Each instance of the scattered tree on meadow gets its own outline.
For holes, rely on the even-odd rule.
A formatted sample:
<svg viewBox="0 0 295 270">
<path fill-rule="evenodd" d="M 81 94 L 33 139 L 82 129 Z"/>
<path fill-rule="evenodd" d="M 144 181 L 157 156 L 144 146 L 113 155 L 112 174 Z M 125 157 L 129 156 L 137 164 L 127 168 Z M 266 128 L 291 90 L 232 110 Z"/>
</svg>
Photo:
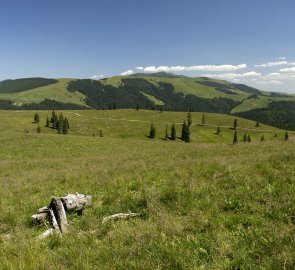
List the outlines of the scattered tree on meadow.
<svg viewBox="0 0 295 270">
<path fill-rule="evenodd" d="M 41 133 L 41 129 L 39 125 L 38 125 L 37 129 L 37 133 Z"/>
<path fill-rule="evenodd" d="M 40 121 L 40 117 L 38 113 L 35 113 L 34 116 L 34 123 L 39 123 Z"/>
<path fill-rule="evenodd" d="M 63 122 L 62 133 L 64 134 L 68 134 L 68 126 L 66 120 L 65 122 L 66 118 L 65 118 Z"/>
<path fill-rule="evenodd" d="M 243 138 L 243 142 L 246 143 L 247 141 L 247 137 L 246 133 L 244 133 Z"/>
<path fill-rule="evenodd" d="M 202 119 L 201 122 L 203 126 L 205 123 L 205 115 L 206 114 L 202 113 Z"/>
<path fill-rule="evenodd" d="M 286 130 L 284 139 L 286 142 L 289 138 L 288 131 Z"/>
<path fill-rule="evenodd" d="M 235 118 L 234 120 L 233 129 L 236 130 L 238 125 L 237 119 Z"/>
<path fill-rule="evenodd" d="M 257 121 L 255 127 L 259 127 L 260 125 L 259 121 L 258 123 Z"/>
<path fill-rule="evenodd" d="M 238 144 L 237 131 L 236 129 L 234 133 L 233 144 Z"/>
<path fill-rule="evenodd" d="M 48 127 L 49 127 L 49 118 L 47 116 L 46 121 L 46 122 L 45 126 Z"/>
<path fill-rule="evenodd" d="M 151 125 L 149 134 L 149 138 L 154 139 L 156 135 L 156 129 L 154 125 L 152 123 Z"/>
<path fill-rule="evenodd" d="M 264 142 L 265 139 L 263 134 L 260 139 L 260 142 Z"/>
<path fill-rule="evenodd" d="M 247 142 L 250 143 L 251 143 L 251 135 L 249 133 L 247 137 Z"/>
<path fill-rule="evenodd" d="M 104 131 L 100 130 L 99 135 L 101 137 L 103 137 L 103 132 Z"/>
<path fill-rule="evenodd" d="M 160 112 L 163 113 L 163 106 L 160 106 Z"/>
<path fill-rule="evenodd" d="M 168 132 L 168 126 L 166 125 L 165 135 L 165 139 L 166 141 L 169 137 Z"/>
<path fill-rule="evenodd" d="M 139 111 L 139 104 L 137 104 L 136 107 L 136 111 Z"/>
<path fill-rule="evenodd" d="M 219 135 L 220 135 L 221 131 L 220 125 L 218 125 L 216 130 L 216 134 Z"/>
<path fill-rule="evenodd" d="M 187 120 L 189 128 L 190 127 L 192 123 L 192 118 L 191 111 L 189 111 L 187 115 Z"/>
<path fill-rule="evenodd" d="M 277 133 L 276 134 L 275 132 L 274 137 L 277 138 Z"/>
<path fill-rule="evenodd" d="M 171 129 L 171 134 L 170 139 L 172 140 L 176 140 L 176 130 L 175 125 L 173 122 Z"/>
<path fill-rule="evenodd" d="M 188 125 L 188 123 L 187 125 L 185 120 L 183 123 L 182 130 L 181 139 L 186 142 L 190 142 L 190 129 Z"/>
<path fill-rule="evenodd" d="M 66 116 L 64 119 L 64 123 L 66 124 L 66 128 L 69 129 L 70 128 L 68 119 Z"/>
<path fill-rule="evenodd" d="M 117 108 L 116 102 L 114 103 L 113 104 L 113 110 L 116 110 Z"/>
<path fill-rule="evenodd" d="M 64 119 L 62 114 L 60 114 L 57 124 L 57 130 L 59 134 L 62 133 L 63 128 L 64 124 Z"/>
</svg>

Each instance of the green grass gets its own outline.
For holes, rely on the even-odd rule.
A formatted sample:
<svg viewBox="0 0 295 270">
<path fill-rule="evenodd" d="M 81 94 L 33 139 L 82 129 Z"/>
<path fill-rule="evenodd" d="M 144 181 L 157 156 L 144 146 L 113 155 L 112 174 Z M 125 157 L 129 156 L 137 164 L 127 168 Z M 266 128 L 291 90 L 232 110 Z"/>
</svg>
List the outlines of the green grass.
<svg viewBox="0 0 295 270">
<path fill-rule="evenodd" d="M 66 90 L 66 86 L 71 79 L 58 79 L 60 82 L 53 84 L 17 93 L 0 94 L 0 99 L 13 100 L 16 105 L 19 105 L 33 103 L 39 103 L 45 99 L 50 99 L 58 101 L 65 103 L 72 103 L 80 105 L 85 105 L 84 96 L 80 92 L 71 93 Z"/>
<path fill-rule="evenodd" d="M 164 141 L 159 138 L 152 140 L 145 138 L 150 122 L 155 122 L 158 128 L 171 121 L 180 122 L 185 117 L 185 113 L 166 113 L 125 110 L 112 111 L 80 111 L 78 116 L 70 112 L 62 112 L 69 117 L 72 124 L 69 135 L 59 135 L 43 128 L 41 134 L 35 133 L 36 125 L 31 123 L 34 112 L 1 111 L 0 148 L 0 269 L 193 269 L 293 269 L 295 264 L 295 207 L 295 146 L 294 135 L 290 134 L 290 141 L 284 142 L 280 134 L 276 141 L 258 143 L 231 145 L 232 136 L 220 143 L 199 143 L 197 135 L 205 134 L 209 137 L 200 141 L 217 141 L 209 127 L 193 126 L 193 143 Z M 43 241 L 38 241 L 34 238 L 45 230 L 44 226 L 32 227 L 30 217 L 38 208 L 47 205 L 52 195 L 62 195 L 76 192 L 93 194 L 93 205 L 86 209 L 83 216 L 70 215 L 69 232 L 61 238 L 51 237 Z M 141 213 L 142 218 L 102 225 L 101 220 L 108 215 L 129 210 Z M 232 124 L 233 117 L 211 114 L 205 114 L 208 124 L 218 121 L 223 125 Z M 92 137 L 91 132 L 104 128 L 104 138 Z M 141 122 L 121 120 L 114 121 L 99 119 L 105 117 L 145 121 Z M 252 128 L 253 122 L 239 119 L 239 124 Z M 197 121 L 201 114 L 193 113 L 193 122 Z M 260 126 L 274 132 L 279 130 L 270 127 Z M 49 112 L 40 112 L 42 120 Z M 22 133 L 25 126 L 31 133 Z M 84 136 L 78 135 L 81 130 L 85 131 Z"/>
</svg>

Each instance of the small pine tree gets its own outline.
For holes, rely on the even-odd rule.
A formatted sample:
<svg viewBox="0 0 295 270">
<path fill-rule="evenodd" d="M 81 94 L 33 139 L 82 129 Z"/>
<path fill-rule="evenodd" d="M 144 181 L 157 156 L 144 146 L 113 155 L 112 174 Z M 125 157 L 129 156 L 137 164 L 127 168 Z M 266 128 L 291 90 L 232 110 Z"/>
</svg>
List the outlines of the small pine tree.
<svg viewBox="0 0 295 270">
<path fill-rule="evenodd" d="M 68 134 L 68 127 L 66 121 L 63 121 L 62 132 L 64 134 Z"/>
<path fill-rule="evenodd" d="M 260 139 L 260 142 L 264 142 L 265 139 L 263 134 Z"/>
<path fill-rule="evenodd" d="M 251 135 L 249 133 L 247 137 L 247 142 L 250 143 L 251 143 Z"/>
<path fill-rule="evenodd" d="M 189 128 L 190 127 L 192 123 L 192 116 L 190 110 L 187 115 L 187 120 Z"/>
<path fill-rule="evenodd" d="M 257 121 L 255 127 L 259 127 L 260 125 L 259 121 L 258 123 Z"/>
<path fill-rule="evenodd" d="M 244 133 L 243 138 L 243 142 L 246 143 L 247 141 L 247 137 L 246 133 Z"/>
<path fill-rule="evenodd" d="M 171 129 L 171 134 L 170 139 L 172 140 L 176 140 L 176 130 L 175 125 L 173 122 Z"/>
<path fill-rule="evenodd" d="M 221 134 L 221 130 L 220 125 L 218 125 L 216 130 L 216 134 L 219 135 Z"/>
<path fill-rule="evenodd" d="M 186 142 L 190 142 L 190 132 L 189 127 L 186 123 L 184 120 L 182 128 L 182 132 L 181 139 Z"/>
<path fill-rule="evenodd" d="M 168 126 L 166 125 L 165 135 L 165 139 L 166 141 L 169 137 L 168 132 Z"/>
<path fill-rule="evenodd" d="M 68 118 L 66 116 L 64 119 L 65 124 L 66 122 L 67 129 L 69 129 L 70 128 Z"/>
<path fill-rule="evenodd" d="M 53 110 L 51 115 L 51 119 L 50 122 L 53 123 L 54 123 L 54 120 L 56 117 L 55 111 Z"/>
<path fill-rule="evenodd" d="M 49 127 L 49 118 L 47 116 L 46 121 L 46 122 L 45 126 L 48 127 Z"/>
<path fill-rule="evenodd" d="M 160 106 L 160 113 L 163 113 L 163 106 Z"/>
<path fill-rule="evenodd" d="M 275 132 L 274 137 L 277 138 L 277 133 L 276 134 Z"/>
<path fill-rule="evenodd" d="M 238 125 L 237 119 L 235 118 L 234 120 L 233 129 L 236 130 Z"/>
<path fill-rule="evenodd" d="M 284 139 L 286 142 L 289 138 L 288 131 L 286 130 Z"/>
<path fill-rule="evenodd" d="M 113 110 L 116 110 L 117 108 L 117 107 L 116 103 L 113 103 Z"/>
<path fill-rule="evenodd" d="M 41 133 L 41 129 L 39 125 L 38 125 L 37 129 L 37 133 Z"/>
<path fill-rule="evenodd" d="M 139 111 L 139 104 L 137 104 L 136 107 L 136 111 Z"/>
<path fill-rule="evenodd" d="M 101 137 L 103 137 L 103 133 L 102 130 L 100 130 L 99 135 Z"/>
<path fill-rule="evenodd" d="M 34 116 L 34 123 L 39 123 L 40 121 L 40 117 L 38 113 L 35 113 Z"/>
<path fill-rule="evenodd" d="M 236 129 L 234 133 L 233 144 L 238 144 L 237 131 Z"/>
<path fill-rule="evenodd" d="M 154 139 L 156 135 L 156 129 L 154 125 L 152 123 L 151 125 L 149 134 L 149 138 Z"/>
<path fill-rule="evenodd" d="M 205 125 L 205 115 L 206 114 L 202 113 L 202 122 L 201 120 L 202 125 Z"/>
</svg>

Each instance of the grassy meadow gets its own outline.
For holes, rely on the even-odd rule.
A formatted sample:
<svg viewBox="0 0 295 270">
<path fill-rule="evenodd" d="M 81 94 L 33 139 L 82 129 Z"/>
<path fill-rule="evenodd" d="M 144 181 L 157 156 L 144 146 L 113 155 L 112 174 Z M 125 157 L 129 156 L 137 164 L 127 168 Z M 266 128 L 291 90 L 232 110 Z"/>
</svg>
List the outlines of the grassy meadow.
<svg viewBox="0 0 295 270">
<path fill-rule="evenodd" d="M 69 118 L 70 128 L 68 135 L 58 135 L 55 130 L 43 126 L 46 116 L 50 116 L 50 111 L 39 112 L 41 119 L 41 134 L 36 133 L 37 124 L 32 123 L 34 111 L 0 111 L 0 269 L 197 269 L 295 269 L 295 141 L 292 132 L 288 141 L 283 141 L 284 131 L 264 125 L 255 128 L 254 122 L 238 118 L 239 141 L 245 132 L 251 131 L 252 143 L 232 145 L 233 132 L 230 128 L 234 118 L 226 115 L 206 114 L 205 126 L 200 126 L 202 113 L 192 113 L 194 124 L 191 129 L 191 143 L 163 140 L 165 126 L 175 122 L 178 135 L 181 129 L 180 125 L 186 117 L 186 113 L 124 110 L 108 111 L 62 111 L 63 115 Z M 82 217 L 69 215 L 69 229 L 62 239 L 56 236 L 40 241 L 35 238 L 47 228 L 43 225 L 32 227 L 30 216 L 39 208 L 48 204 L 52 195 L 59 196 L 74 192 L 93 194 L 93 204 L 85 210 Z M 141 217 L 102 225 L 103 216 L 129 211 L 141 213 Z M 146 137 L 151 123 L 157 127 L 157 136 L 154 141 Z M 222 128 L 222 136 L 214 134 L 218 123 Z M 258 142 L 262 133 L 266 139 L 264 143 Z M 99 130 L 103 131 L 104 137 L 98 137 Z"/>
</svg>

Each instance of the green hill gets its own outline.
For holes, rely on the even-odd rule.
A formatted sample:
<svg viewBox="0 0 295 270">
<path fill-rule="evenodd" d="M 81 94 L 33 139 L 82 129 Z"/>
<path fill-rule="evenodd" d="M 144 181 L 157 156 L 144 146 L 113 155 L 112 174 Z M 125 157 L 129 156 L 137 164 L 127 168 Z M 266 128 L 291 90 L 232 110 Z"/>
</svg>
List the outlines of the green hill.
<svg viewBox="0 0 295 270">
<path fill-rule="evenodd" d="M 282 116 L 280 102 L 286 102 L 291 111 L 295 111 L 295 96 L 263 91 L 242 84 L 238 84 L 202 77 L 194 78 L 162 72 L 149 74 L 140 73 L 129 76 L 116 76 L 100 80 L 80 79 L 60 79 L 56 80 L 37 78 L 5 81 L 0 84 L 0 109 L 51 109 L 60 107 L 50 107 L 52 102 L 43 103 L 45 99 L 68 104 L 63 108 L 82 108 L 105 109 L 118 108 L 122 109 L 138 107 L 148 109 L 162 109 L 166 111 L 193 111 L 232 114 L 238 114 L 246 117 L 250 114 L 244 112 L 251 112 L 251 119 L 283 128 L 294 128 L 290 123 L 295 121 L 293 114 Z M 257 109 L 265 109 L 270 112 L 271 116 L 266 114 L 263 118 L 257 115 Z M 39 85 L 44 82 L 48 85 Z M 41 104 L 40 107 L 32 104 Z"/>
<path fill-rule="evenodd" d="M 180 124 L 187 115 L 183 112 L 165 112 L 138 110 L 104 110 L 58 111 L 69 118 L 70 128 L 68 135 L 56 134 L 56 130 L 44 127 L 45 119 L 52 111 L 40 111 L 41 133 L 36 134 L 37 124 L 32 123 L 35 111 L 1 111 L 0 140 L 0 251 L 1 269 L 195 269 L 293 269 L 295 261 L 294 248 L 295 222 L 294 215 L 295 195 L 294 182 L 295 160 L 294 149 L 295 145 L 294 134 L 290 133 L 289 141 L 283 141 L 283 131 L 272 127 L 261 125 L 255 129 L 255 122 L 238 118 L 239 141 L 243 132 L 251 132 L 252 143 L 240 143 L 232 145 L 233 132 L 230 128 L 235 117 L 227 115 L 205 113 L 205 126 L 198 125 L 202 117 L 202 113 L 192 112 L 193 125 L 191 129 L 192 143 L 162 139 L 166 124 L 176 123 L 177 135 L 180 131 Z M 91 194 L 94 202 L 79 216 L 73 213 L 68 216 L 69 225 L 66 234 L 61 237 L 54 235 L 40 241 L 35 238 L 46 230 L 49 224 L 32 225 L 31 216 L 39 208 L 47 205 L 52 197 L 76 192 Z M 138 218 L 102 224 L 104 216 L 130 211 L 142 214 Z M 146 138 L 151 121 L 155 124 L 157 131 L 156 140 Z M 218 123 L 222 126 L 222 136 L 217 136 L 214 132 Z M 259 143 L 260 134 L 265 134 L 265 142 Z M 98 130 L 103 130 L 104 137 L 98 137 Z"/>
</svg>

